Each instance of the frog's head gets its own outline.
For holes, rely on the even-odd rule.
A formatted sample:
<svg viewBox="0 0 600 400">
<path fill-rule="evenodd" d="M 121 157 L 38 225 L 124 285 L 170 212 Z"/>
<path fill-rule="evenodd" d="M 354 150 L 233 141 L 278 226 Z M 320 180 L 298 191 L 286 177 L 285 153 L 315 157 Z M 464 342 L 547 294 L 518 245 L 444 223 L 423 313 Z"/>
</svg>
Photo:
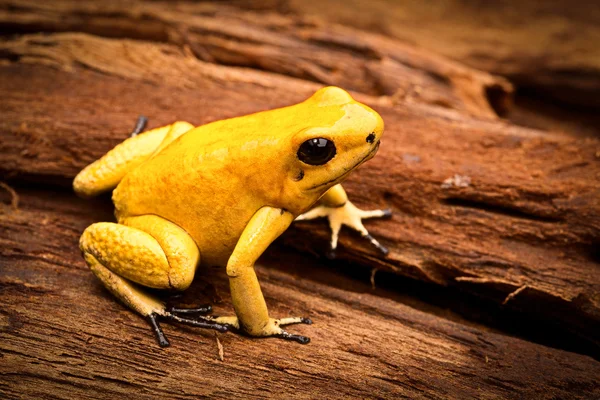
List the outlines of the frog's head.
<svg viewBox="0 0 600 400">
<path fill-rule="evenodd" d="M 299 191 L 309 194 L 321 194 L 334 185 L 340 182 L 354 169 L 374 156 L 378 150 L 384 127 L 383 121 L 379 114 L 367 106 L 356 101 L 345 91 L 336 87 L 326 87 L 318 91 L 301 105 L 304 109 L 305 117 L 309 125 L 292 137 L 292 149 L 295 155 L 289 172 Z"/>
</svg>

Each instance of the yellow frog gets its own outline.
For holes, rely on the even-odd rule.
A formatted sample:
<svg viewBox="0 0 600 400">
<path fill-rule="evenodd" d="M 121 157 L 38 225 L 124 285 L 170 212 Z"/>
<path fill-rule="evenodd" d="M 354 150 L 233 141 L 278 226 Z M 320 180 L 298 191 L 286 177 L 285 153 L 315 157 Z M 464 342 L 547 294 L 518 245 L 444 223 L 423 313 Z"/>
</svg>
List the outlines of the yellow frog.
<svg viewBox="0 0 600 400">
<path fill-rule="evenodd" d="M 362 211 L 354 206 L 339 183 L 354 169 L 374 156 L 378 149 L 384 126 L 382 118 L 372 109 L 356 101 L 343 89 L 327 86 L 305 101 L 292 106 L 220 121 L 197 127 L 183 121 L 132 136 L 78 174 L 72 186 L 79 195 L 89 197 L 112 189 L 118 223 L 95 223 L 86 229 L 80 239 L 80 247 L 91 270 L 114 295 L 149 321 L 162 347 L 170 345 L 158 324 L 158 318 L 224 331 L 231 329 L 260 337 L 273 336 L 308 344 L 308 337 L 287 333 L 281 326 L 298 323 L 312 323 L 307 317 L 270 318 L 254 269 L 254 263 L 267 247 L 296 220 L 328 217 L 332 230 L 331 249 L 335 251 L 342 223 L 357 230 L 386 255 L 387 250 L 368 234 L 361 221 L 365 218 L 389 216 L 386 210 Z M 189 288 L 198 265 L 225 266 L 236 316 L 222 317 L 199 315 L 210 311 L 210 307 L 194 309 L 167 309 L 163 303 L 146 293 L 141 287 L 182 290 Z"/>
</svg>

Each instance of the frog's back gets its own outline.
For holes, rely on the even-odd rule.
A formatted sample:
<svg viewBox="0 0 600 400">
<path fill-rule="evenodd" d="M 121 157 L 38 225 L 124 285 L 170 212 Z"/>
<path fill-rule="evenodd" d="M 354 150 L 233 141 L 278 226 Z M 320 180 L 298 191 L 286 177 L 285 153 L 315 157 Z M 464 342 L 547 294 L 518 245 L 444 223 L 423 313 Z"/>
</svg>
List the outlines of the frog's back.
<svg viewBox="0 0 600 400">
<path fill-rule="evenodd" d="M 227 259 L 243 230 L 256 211 L 265 206 L 280 208 L 299 215 L 321 196 L 315 192 L 303 195 L 295 185 L 290 183 L 289 168 L 297 159 L 291 138 L 308 128 L 332 126 L 343 117 L 351 118 L 342 107 L 328 97 L 340 92 L 322 89 L 305 102 L 282 108 L 215 122 L 195 128 L 184 134 L 125 176 L 113 193 L 118 221 L 130 216 L 154 214 L 174 222 L 189 233 L 201 249 L 203 262 L 220 265 Z M 343 91 L 344 102 L 351 98 Z"/>
<path fill-rule="evenodd" d="M 272 127 L 280 109 L 244 117 L 220 121 L 192 129 L 125 176 L 112 195 L 118 220 L 131 216 L 152 214 L 157 215 L 177 224 L 189 233 L 201 249 L 203 262 L 221 264 L 232 251 L 245 226 L 256 211 L 265 205 L 280 206 L 278 195 L 285 180 L 285 174 L 277 165 L 284 157 L 285 150 L 281 143 L 286 138 L 277 133 L 294 130 L 294 127 Z M 289 123 L 280 118 L 278 123 Z"/>
</svg>

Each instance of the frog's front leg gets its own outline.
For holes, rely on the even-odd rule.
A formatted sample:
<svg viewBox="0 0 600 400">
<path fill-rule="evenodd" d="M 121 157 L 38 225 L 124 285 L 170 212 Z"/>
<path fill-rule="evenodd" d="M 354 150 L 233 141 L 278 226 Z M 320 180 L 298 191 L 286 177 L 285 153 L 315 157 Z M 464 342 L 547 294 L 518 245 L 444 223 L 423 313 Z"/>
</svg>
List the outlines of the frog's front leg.
<svg viewBox="0 0 600 400">
<path fill-rule="evenodd" d="M 92 271 L 113 294 L 129 307 L 146 318 L 153 328 L 161 348 L 170 345 L 157 322 L 159 317 L 190 325 L 226 331 L 226 326 L 207 319 L 189 318 L 177 314 L 184 314 L 190 310 L 166 309 L 162 302 L 145 292 L 139 285 L 153 288 L 183 290 L 191 284 L 200 258 L 200 253 L 194 241 L 182 228 L 160 217 L 153 215 L 145 215 L 124 219 L 121 224 L 109 223 L 97 223 L 89 226 L 84 232 L 80 240 L 80 247 L 87 263 Z M 193 310 L 197 312 L 209 312 L 210 308 Z"/>
<path fill-rule="evenodd" d="M 330 247 L 331 245 L 330 253 L 326 254 L 330 258 L 335 258 L 335 252 L 337 247 L 339 235 L 342 225 L 346 225 L 356 230 L 374 246 L 386 256 L 389 252 L 387 248 L 382 245 L 372 236 L 369 233 L 362 223 L 362 219 L 386 217 L 391 217 L 391 209 L 366 211 L 361 210 L 349 201 L 347 195 L 341 185 L 342 184 L 338 184 L 329 189 L 320 199 L 320 204 L 314 208 L 296 218 L 296 221 L 310 220 L 321 217 L 327 217 L 329 221 L 332 232 Z"/>
<path fill-rule="evenodd" d="M 227 324 L 235 328 L 240 329 L 253 336 L 262 337 L 272 336 L 304 343 L 309 343 L 309 338 L 303 336 L 291 334 L 283 330 L 281 326 L 290 324 L 301 323 L 311 324 L 309 318 L 290 318 L 274 319 L 269 317 L 267 308 L 254 268 L 255 261 L 276 238 L 288 228 L 294 218 L 291 213 L 282 209 L 268 207 L 264 207 L 256 212 L 244 230 L 227 264 L 227 274 L 229 278 L 231 295 L 236 317 L 214 317 L 215 322 Z"/>
</svg>

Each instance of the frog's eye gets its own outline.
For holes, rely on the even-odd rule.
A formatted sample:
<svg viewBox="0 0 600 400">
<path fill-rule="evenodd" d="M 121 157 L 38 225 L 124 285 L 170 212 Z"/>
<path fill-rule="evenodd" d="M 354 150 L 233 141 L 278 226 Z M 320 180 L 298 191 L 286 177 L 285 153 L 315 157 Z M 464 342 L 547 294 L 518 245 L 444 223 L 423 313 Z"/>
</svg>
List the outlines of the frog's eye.
<svg viewBox="0 0 600 400">
<path fill-rule="evenodd" d="M 335 144 L 330 140 L 323 138 L 314 138 L 306 141 L 301 145 L 297 153 L 299 160 L 310 165 L 321 165 L 325 164 L 335 156 L 336 152 Z"/>
</svg>

